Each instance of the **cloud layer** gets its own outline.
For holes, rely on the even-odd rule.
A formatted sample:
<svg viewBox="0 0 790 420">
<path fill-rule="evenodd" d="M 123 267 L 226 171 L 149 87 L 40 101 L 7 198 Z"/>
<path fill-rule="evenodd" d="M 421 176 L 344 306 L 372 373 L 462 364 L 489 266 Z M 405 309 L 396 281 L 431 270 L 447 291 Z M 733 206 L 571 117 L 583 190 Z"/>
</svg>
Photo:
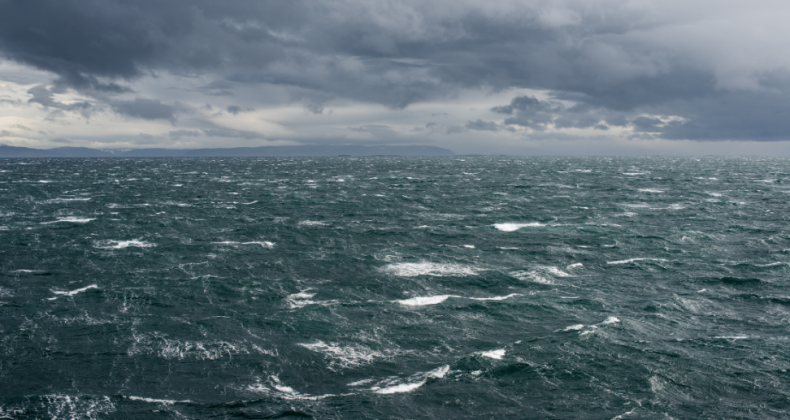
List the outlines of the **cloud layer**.
<svg viewBox="0 0 790 420">
<path fill-rule="evenodd" d="M 634 139 L 788 141 L 790 101 L 790 55 L 785 54 L 790 6 L 786 2 L 682 1 L 571 0 L 511 1 L 314 1 L 190 0 L 45 0 L 34 2 L 0 0 L 0 57 L 51 75 L 51 79 L 27 89 L 27 103 L 44 107 L 53 119 L 62 114 L 85 119 L 101 112 L 164 125 L 181 139 L 205 135 L 309 141 L 284 124 L 257 126 L 251 122 L 261 110 L 294 106 L 331 119 L 327 110 L 355 104 L 384 107 L 388 118 L 338 122 L 324 141 L 416 141 L 416 133 L 427 139 L 469 132 L 523 141 L 555 133 L 558 137 L 604 135 Z M 492 96 L 512 91 L 510 97 L 447 122 L 430 117 L 404 122 L 405 111 L 426 104 L 458 102 L 465 91 Z M 67 92 L 77 96 L 69 102 L 56 99 Z M 151 88 L 166 79 L 172 84 L 160 89 Z M 193 126 L 172 128 L 189 120 Z M 217 118 L 236 118 L 225 125 Z"/>
</svg>

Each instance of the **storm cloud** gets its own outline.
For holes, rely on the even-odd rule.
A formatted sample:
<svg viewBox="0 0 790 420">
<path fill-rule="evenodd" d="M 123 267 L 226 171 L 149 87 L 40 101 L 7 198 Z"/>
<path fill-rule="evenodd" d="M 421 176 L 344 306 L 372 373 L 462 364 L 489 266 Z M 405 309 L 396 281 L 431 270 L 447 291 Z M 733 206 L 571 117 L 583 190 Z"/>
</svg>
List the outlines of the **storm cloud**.
<svg viewBox="0 0 790 420">
<path fill-rule="evenodd" d="M 790 33 L 785 22 L 790 15 L 790 7 L 783 2 L 671 1 L 580 0 L 511 2 L 439 1 L 313 1 L 191 0 L 45 0 L 33 2 L 0 0 L 0 57 L 53 74 L 52 85 L 30 88 L 30 102 L 65 111 L 88 113 L 91 107 L 101 106 L 125 117 L 173 122 L 186 110 L 164 92 L 155 97 L 136 92 L 136 82 L 166 76 L 201 79 L 201 85 L 189 89 L 208 98 L 237 98 L 252 86 L 281 86 L 289 92 L 288 98 L 260 97 L 260 102 L 293 101 L 318 115 L 333 103 L 351 101 L 379 105 L 396 112 L 430 101 L 450 100 L 466 89 L 500 92 L 524 88 L 541 94 L 519 94 L 466 120 L 446 125 L 448 134 L 468 130 L 512 135 L 571 129 L 605 132 L 614 128 L 631 130 L 632 136 L 684 140 L 788 140 L 790 101 L 790 57 L 783 53 Z M 360 132 L 383 139 L 394 137 L 389 120 L 346 125 L 351 136 Z M 258 107 L 255 98 L 218 107 L 237 118 Z M 64 104 L 53 99 L 53 94 L 69 89 L 92 100 Z M 227 135 L 255 138 L 255 133 L 241 127 Z"/>
</svg>

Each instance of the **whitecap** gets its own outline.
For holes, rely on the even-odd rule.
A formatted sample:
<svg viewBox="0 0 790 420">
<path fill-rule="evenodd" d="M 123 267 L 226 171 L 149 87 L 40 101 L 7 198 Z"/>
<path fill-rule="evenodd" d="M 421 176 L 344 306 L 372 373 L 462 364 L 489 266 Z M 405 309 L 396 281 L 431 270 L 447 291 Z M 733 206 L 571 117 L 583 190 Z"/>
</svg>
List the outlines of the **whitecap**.
<svg viewBox="0 0 790 420">
<path fill-rule="evenodd" d="M 347 396 L 351 394 L 342 394 L 338 395 L 332 394 L 319 395 L 317 396 L 300 393 L 289 386 L 282 383 L 276 375 L 272 375 L 270 378 L 268 387 L 262 384 L 258 378 L 256 383 L 247 386 L 245 390 L 253 392 L 267 394 L 273 394 L 280 398 L 287 400 L 306 400 L 315 401 L 331 397 L 342 396 Z"/>
<path fill-rule="evenodd" d="M 124 249 L 130 247 L 147 248 L 157 246 L 154 244 L 138 240 L 134 240 L 122 241 L 113 240 L 106 242 L 106 245 L 102 246 L 97 246 L 97 248 L 106 249 Z"/>
<path fill-rule="evenodd" d="M 58 198 L 46 200 L 46 203 L 64 203 L 78 201 L 88 201 L 92 199 L 89 197 L 65 197 L 63 198 Z"/>
<path fill-rule="evenodd" d="M 459 296 L 447 295 L 439 295 L 435 296 L 416 297 L 408 299 L 400 300 L 395 301 L 401 305 L 408 306 L 422 306 L 433 305 L 441 303 L 451 297 L 457 297 Z"/>
<path fill-rule="evenodd" d="M 133 401 L 142 401 L 142 402 L 159 404 L 168 405 L 173 405 L 177 403 L 190 403 L 193 401 L 187 400 L 180 400 L 158 399 L 150 398 L 134 396 L 126 396 L 126 398 Z"/>
<path fill-rule="evenodd" d="M 482 301 L 500 301 L 508 299 L 512 297 L 518 296 L 522 295 L 518 293 L 514 293 L 504 296 L 500 296 L 485 298 L 480 298 L 470 297 L 469 299 L 473 300 Z"/>
<path fill-rule="evenodd" d="M 388 265 L 382 268 L 382 271 L 388 272 L 394 275 L 402 277 L 431 276 L 439 277 L 446 276 L 471 276 L 476 275 L 484 269 L 472 266 L 458 264 L 421 262 L 422 263 L 397 263 Z"/>
<path fill-rule="evenodd" d="M 656 189 L 649 188 L 645 188 L 643 189 L 638 189 L 639 192 L 652 193 L 662 193 L 665 191 Z"/>
<path fill-rule="evenodd" d="M 577 331 L 582 329 L 586 326 L 583 324 L 576 324 L 569 326 L 562 330 L 560 330 L 564 332 L 573 331 Z"/>
<path fill-rule="evenodd" d="M 306 226 L 324 226 L 328 225 L 328 223 L 320 221 L 313 221 L 305 220 L 307 221 L 302 221 L 298 223 L 299 225 Z"/>
<path fill-rule="evenodd" d="M 479 354 L 484 357 L 493 359 L 500 360 L 504 357 L 506 353 L 506 349 L 496 349 L 498 350 L 494 350 L 483 352 Z"/>
<path fill-rule="evenodd" d="M 58 291 L 54 290 L 51 292 L 57 295 L 68 296 L 73 296 L 79 293 L 84 292 L 91 289 L 98 289 L 98 286 L 95 284 L 93 284 L 88 286 L 70 291 Z M 59 297 L 51 297 L 53 298 L 48 298 L 48 300 L 55 300 Z"/>
<path fill-rule="evenodd" d="M 642 172 L 630 172 L 628 173 L 622 173 L 623 175 L 630 176 L 646 175 L 648 173 Z"/>
<path fill-rule="evenodd" d="M 565 272 L 564 272 L 556 267 L 551 266 L 548 266 L 544 267 L 539 267 L 542 269 L 557 277 L 568 277 L 571 275 Z"/>
<path fill-rule="evenodd" d="M 298 293 L 292 294 L 287 297 L 286 300 L 288 302 L 291 309 L 296 309 L 301 308 L 308 305 L 317 303 L 310 299 L 316 295 L 313 293 L 309 293 L 305 290 Z"/>
<path fill-rule="evenodd" d="M 749 337 L 745 335 L 737 335 L 735 336 L 717 336 L 713 338 L 718 339 L 735 340 L 748 339 Z"/>
<path fill-rule="evenodd" d="M 90 218 L 68 217 L 64 217 L 66 218 L 62 218 L 55 221 L 47 222 L 41 222 L 41 224 L 49 224 L 65 222 L 68 223 L 87 223 L 91 221 L 96 220 L 95 218 Z"/>
<path fill-rule="evenodd" d="M 631 259 L 615 261 L 611 261 L 607 262 L 607 264 L 614 265 L 623 264 L 627 264 L 639 261 L 652 261 L 665 262 L 668 260 L 656 258 L 633 258 Z"/>
<path fill-rule="evenodd" d="M 580 268 L 584 267 L 583 266 L 583 264 L 581 263 L 575 263 L 567 266 L 566 269 L 570 270 Z"/>
<path fill-rule="evenodd" d="M 343 346 L 337 343 L 327 343 L 320 340 L 313 343 L 299 343 L 299 345 L 312 351 L 324 354 L 327 357 L 333 359 L 329 366 L 330 370 L 336 370 L 333 368 L 345 368 L 354 367 L 370 363 L 377 358 L 386 357 L 383 353 L 371 349 L 360 345 L 348 346 Z"/>
<path fill-rule="evenodd" d="M 525 281 L 531 280 L 531 281 L 542 284 L 554 284 L 551 280 L 541 275 L 536 271 L 517 271 L 511 273 L 511 276 L 520 280 Z"/>
<path fill-rule="evenodd" d="M 383 387 L 377 385 L 371 388 L 371 390 L 378 394 L 390 394 L 411 392 L 419 388 L 426 383 L 429 378 L 442 379 L 450 370 L 450 365 L 445 365 L 443 366 L 428 372 L 415 375 L 407 379 L 407 382 L 402 382 L 398 380 L 390 381 L 385 381 L 378 385 L 387 385 Z"/>
<path fill-rule="evenodd" d="M 612 316 L 610 316 L 604 321 L 600 324 L 605 325 L 619 323 L 620 321 L 620 319 L 616 317 Z"/>
<path fill-rule="evenodd" d="M 497 229 L 501 231 L 508 232 L 513 232 L 525 227 L 542 227 L 546 225 L 541 223 L 535 222 L 529 223 L 506 223 L 494 224 L 493 226 Z"/>
<path fill-rule="evenodd" d="M 212 244 L 227 245 L 235 246 L 238 245 L 259 245 L 264 248 L 270 249 L 274 247 L 275 243 L 268 241 L 253 241 L 247 242 L 225 241 L 220 241 L 218 242 L 212 242 Z"/>
<path fill-rule="evenodd" d="M 417 382 L 411 383 L 407 383 L 395 385 L 383 388 L 375 387 L 371 388 L 375 393 L 382 394 L 387 394 L 404 393 L 413 391 L 419 388 L 427 382 L 428 379 Z"/>
</svg>

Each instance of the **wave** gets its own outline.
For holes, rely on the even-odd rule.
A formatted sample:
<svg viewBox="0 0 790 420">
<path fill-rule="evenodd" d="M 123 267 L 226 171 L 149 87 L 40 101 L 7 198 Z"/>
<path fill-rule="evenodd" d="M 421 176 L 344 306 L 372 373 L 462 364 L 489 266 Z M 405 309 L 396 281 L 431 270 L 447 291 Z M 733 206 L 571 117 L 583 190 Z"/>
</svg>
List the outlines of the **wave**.
<svg viewBox="0 0 790 420">
<path fill-rule="evenodd" d="M 425 306 L 438 304 L 443 302 L 451 297 L 458 297 L 460 296 L 448 295 L 437 295 L 439 296 L 416 297 L 408 299 L 395 301 L 402 305 L 407 306 Z"/>
<path fill-rule="evenodd" d="M 92 199 L 89 197 L 82 197 L 76 198 L 67 197 L 65 198 L 58 198 L 46 200 L 45 203 L 53 204 L 56 203 L 63 203 L 79 201 L 88 201 Z"/>
<path fill-rule="evenodd" d="M 98 289 L 98 286 L 95 284 L 93 284 L 88 286 L 70 291 L 57 291 L 53 290 L 52 293 L 63 296 L 73 296 L 79 293 L 84 292 L 91 289 Z M 55 297 L 51 298 L 48 298 L 48 300 L 54 300 L 58 298 L 59 297 Z"/>
<path fill-rule="evenodd" d="M 402 277 L 431 276 L 439 277 L 448 276 L 470 276 L 477 275 L 480 271 L 484 271 L 484 269 L 472 266 L 457 264 L 420 262 L 422 263 L 397 263 L 388 265 L 382 268 L 383 271 Z"/>
<path fill-rule="evenodd" d="M 523 295 L 518 293 L 517 293 L 513 293 L 505 296 L 500 296 L 485 298 L 481 298 L 469 297 L 468 299 L 480 301 L 500 301 L 508 299 L 512 297 L 519 296 Z"/>
<path fill-rule="evenodd" d="M 405 393 L 413 391 L 424 385 L 430 378 L 441 379 L 450 371 L 450 365 L 445 365 L 443 366 L 428 372 L 414 375 L 405 381 L 399 379 L 383 381 L 370 389 L 377 394 L 388 394 Z"/>
<path fill-rule="evenodd" d="M 158 399 L 142 397 L 134 396 L 125 396 L 124 398 L 134 401 L 139 401 L 149 403 L 161 404 L 166 405 L 173 405 L 179 403 L 183 404 L 188 403 L 192 403 L 192 400 L 178 400 Z"/>
<path fill-rule="evenodd" d="M 530 271 L 520 271 L 512 272 L 511 276 L 523 281 L 531 281 L 542 284 L 554 284 L 550 277 L 569 277 L 572 275 L 565 272 L 554 266 L 539 266 L 535 269 Z"/>
<path fill-rule="evenodd" d="M 66 218 L 62 218 L 55 221 L 45 222 L 41 222 L 41 224 L 66 223 L 87 223 L 91 221 L 96 220 L 95 218 L 90 218 L 68 217 L 64 217 Z"/>
<path fill-rule="evenodd" d="M 583 324 L 576 324 L 569 326 L 564 329 L 558 331 L 566 332 L 571 331 L 577 331 L 581 330 L 586 326 Z"/>
<path fill-rule="evenodd" d="M 270 249 L 274 247 L 275 243 L 268 241 L 253 241 L 247 242 L 225 241 L 220 241 L 218 242 L 212 242 L 212 244 L 229 245 L 233 246 L 242 245 L 259 245 L 264 248 Z"/>
<path fill-rule="evenodd" d="M 299 345 L 312 351 L 320 353 L 331 359 L 329 369 L 334 371 L 337 368 L 345 369 L 346 368 L 355 367 L 371 363 L 376 359 L 385 357 L 385 354 L 363 346 L 342 346 L 336 343 L 329 343 L 319 340 L 314 343 L 299 343 Z"/>
<path fill-rule="evenodd" d="M 541 223 L 535 222 L 529 223 L 504 223 L 494 224 L 493 226 L 497 229 L 501 231 L 508 232 L 513 232 L 525 227 L 542 227 L 547 225 Z"/>
<path fill-rule="evenodd" d="M 106 242 L 106 245 L 95 247 L 102 249 L 124 249 L 130 247 L 147 248 L 156 246 L 155 244 L 137 240 L 117 241 L 119 240 L 111 240 Z"/>
<path fill-rule="evenodd" d="M 266 385 L 262 384 L 259 377 L 254 384 L 246 386 L 247 391 L 265 394 L 272 394 L 275 396 L 285 400 L 304 400 L 315 401 L 331 397 L 344 396 L 348 396 L 353 394 L 342 394 L 338 395 L 334 394 L 328 394 L 315 396 L 307 394 L 303 394 L 284 384 L 280 380 L 277 375 L 271 375 Z"/>
<path fill-rule="evenodd" d="M 311 221 L 307 220 L 305 221 L 301 221 L 297 224 L 299 225 L 306 226 L 326 226 L 330 223 L 319 221 Z"/>
<path fill-rule="evenodd" d="M 297 309 L 312 304 L 317 303 L 310 299 L 316 295 L 313 293 L 307 293 L 307 290 L 301 292 L 289 295 L 286 299 L 291 309 Z"/>
<path fill-rule="evenodd" d="M 506 349 L 496 349 L 498 350 L 494 350 L 483 352 L 479 354 L 484 357 L 493 359 L 500 360 L 504 357 L 506 353 Z"/>
<path fill-rule="evenodd" d="M 615 261 L 608 261 L 607 264 L 614 265 L 624 264 L 628 264 L 639 261 L 651 261 L 664 262 L 668 261 L 666 259 L 654 258 L 631 258 L 631 259 Z"/>
</svg>

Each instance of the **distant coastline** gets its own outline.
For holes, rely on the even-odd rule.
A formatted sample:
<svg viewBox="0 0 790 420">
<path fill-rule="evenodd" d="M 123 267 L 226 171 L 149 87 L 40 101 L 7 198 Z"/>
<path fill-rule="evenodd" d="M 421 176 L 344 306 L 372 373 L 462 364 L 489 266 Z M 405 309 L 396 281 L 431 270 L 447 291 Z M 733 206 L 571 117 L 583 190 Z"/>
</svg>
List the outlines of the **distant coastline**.
<svg viewBox="0 0 790 420">
<path fill-rule="evenodd" d="M 301 146 L 276 146 L 220 148 L 182 149 L 148 148 L 144 149 L 95 149 L 80 147 L 63 147 L 48 149 L 41 149 L 0 145 L 0 158 L 67 158 L 112 157 L 124 158 L 131 157 L 352 157 L 375 156 L 456 156 L 451 150 L 433 146 L 361 146 L 357 145 L 339 146 L 305 145 Z"/>
</svg>

